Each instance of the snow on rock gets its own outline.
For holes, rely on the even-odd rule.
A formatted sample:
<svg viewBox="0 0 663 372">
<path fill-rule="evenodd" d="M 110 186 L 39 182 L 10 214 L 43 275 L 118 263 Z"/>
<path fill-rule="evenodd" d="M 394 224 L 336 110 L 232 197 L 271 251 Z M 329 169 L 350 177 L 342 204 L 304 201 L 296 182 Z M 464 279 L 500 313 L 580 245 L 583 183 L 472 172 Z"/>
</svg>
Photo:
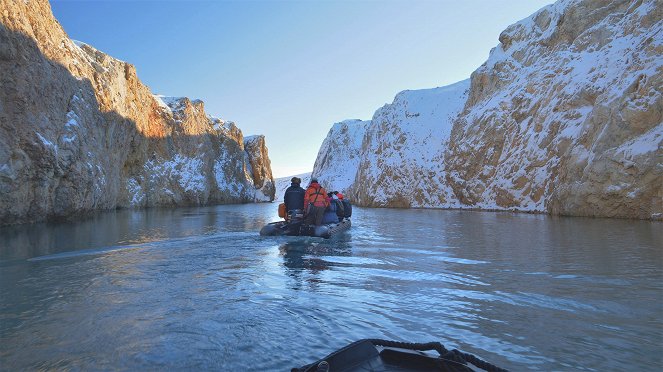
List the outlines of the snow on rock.
<svg viewBox="0 0 663 372">
<path fill-rule="evenodd" d="M 253 156 L 268 156 L 263 138 L 264 150 L 245 151 L 242 132 L 233 123 L 210 117 L 205 113 L 203 101 L 155 95 L 138 79 L 135 66 L 110 56 L 85 43 L 72 41 L 54 18 L 47 0 L 36 0 L 27 2 L 0 2 L 0 41 L 0 67 L 4 84 L 13 88 L 0 90 L 1 113 L 0 130 L 0 225 L 76 216 L 96 210 L 114 208 L 252 202 L 273 199 L 267 186 L 272 178 L 268 159 Z M 256 185 L 253 177 L 245 176 L 253 163 L 261 163 L 260 184 Z"/>
<path fill-rule="evenodd" d="M 439 188 L 445 173 L 442 159 L 452 128 L 452 122 L 466 101 L 469 84 L 469 79 L 446 87 L 402 92 L 397 95 L 393 102 L 377 110 L 371 121 L 347 121 L 335 124 L 324 141 L 318 154 L 313 172 L 325 187 L 346 193 L 359 205 L 378 207 L 437 207 L 450 200 L 451 188 Z"/>
<path fill-rule="evenodd" d="M 405 91 L 398 94 L 391 105 L 387 105 L 376 111 L 363 139 L 361 160 L 357 172 L 357 181 L 350 193 L 357 204 L 382 207 L 386 206 L 405 207 L 436 207 L 453 202 L 451 190 L 444 182 L 446 171 L 443 161 L 443 155 L 448 145 L 453 120 L 462 109 L 468 93 L 469 79 L 446 87 L 414 91 Z"/>
<path fill-rule="evenodd" d="M 153 96 L 156 102 L 160 108 L 171 115 L 173 114 L 173 112 L 168 102 L 169 102 L 171 97 L 169 97 L 161 95 L 155 95 L 157 94 L 153 95 Z"/>
<path fill-rule="evenodd" d="M 132 196 L 131 200 L 129 202 L 130 207 L 139 207 L 144 205 L 145 201 L 145 194 L 143 189 L 136 179 L 130 177 L 127 181 L 127 188 Z"/>
<path fill-rule="evenodd" d="M 361 153 L 350 194 L 358 204 L 369 206 L 463 208 L 530 211 L 556 214 L 638 218 L 655 218 L 663 209 L 663 116 L 663 3 L 654 0 L 624 1 L 561 0 L 508 27 L 499 37 L 500 44 L 491 51 L 488 60 L 473 73 L 470 80 L 437 89 L 401 92 L 392 103 L 378 110 L 363 133 Z M 351 162 L 334 162 L 335 168 L 323 159 L 334 156 L 341 146 L 333 127 L 320 150 L 313 173 L 319 176 L 352 173 Z"/>
<path fill-rule="evenodd" d="M 663 32 L 662 3 L 654 1 L 595 1 L 563 0 L 542 9 L 530 17 L 507 28 L 500 36 L 500 44 L 492 51 L 488 61 L 473 73 L 471 90 L 466 107 L 456 121 L 445 163 L 453 177 L 448 181 L 460 201 L 470 207 L 527 210 L 568 215 L 650 218 L 652 214 L 662 209 L 661 190 L 662 184 L 660 139 L 656 150 L 633 156 L 633 166 L 628 170 L 620 159 L 619 148 L 628 142 L 641 143 L 640 137 L 654 138 L 663 131 L 661 112 L 662 108 L 663 64 L 661 38 Z M 621 193 L 615 193 L 611 185 L 620 185 Z"/>
<path fill-rule="evenodd" d="M 321 185 L 330 191 L 334 190 L 343 193 L 347 192 L 354 182 L 361 157 L 362 141 L 365 132 L 370 121 L 352 120 L 347 120 L 342 122 L 334 124 L 322 144 L 318 153 L 314 167 L 315 171 L 314 175 L 318 177 Z"/>
</svg>

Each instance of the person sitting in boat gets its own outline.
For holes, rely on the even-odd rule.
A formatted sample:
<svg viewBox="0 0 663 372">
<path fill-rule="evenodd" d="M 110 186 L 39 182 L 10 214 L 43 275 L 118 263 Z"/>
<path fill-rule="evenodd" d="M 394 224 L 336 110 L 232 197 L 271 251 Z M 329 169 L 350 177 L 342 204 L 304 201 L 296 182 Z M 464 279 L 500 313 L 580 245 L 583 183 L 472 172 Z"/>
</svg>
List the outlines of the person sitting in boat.
<svg viewBox="0 0 663 372">
<path fill-rule="evenodd" d="M 352 213 L 352 206 L 350 202 L 345 197 L 344 199 L 344 195 L 339 192 L 339 193 L 336 194 L 340 202 L 342 203 L 343 207 L 343 214 L 345 218 L 347 218 L 351 217 Z"/>
<path fill-rule="evenodd" d="M 342 221 L 345 216 L 344 205 L 342 199 L 341 199 L 343 195 L 337 191 L 333 191 L 331 196 L 332 200 L 331 202 L 336 204 L 336 213 L 338 217 L 339 222 Z"/>
<path fill-rule="evenodd" d="M 327 194 L 327 199 L 329 204 L 325 211 L 323 215 L 322 224 L 337 223 L 339 222 L 338 214 L 338 199 L 334 200 L 334 194 L 331 192 Z"/>
<path fill-rule="evenodd" d="M 314 224 L 317 226 L 321 225 L 325 209 L 329 204 L 327 200 L 326 190 L 319 184 L 317 178 L 313 177 L 305 193 L 304 199 L 305 213 L 304 223 L 309 224 Z"/>
<path fill-rule="evenodd" d="M 284 194 L 284 202 L 286 206 L 286 218 L 289 218 L 290 214 L 298 210 L 303 214 L 304 208 L 304 198 L 306 191 L 300 186 L 301 182 L 301 179 L 297 177 L 293 177 L 291 180 L 291 185 L 286 190 Z"/>
</svg>

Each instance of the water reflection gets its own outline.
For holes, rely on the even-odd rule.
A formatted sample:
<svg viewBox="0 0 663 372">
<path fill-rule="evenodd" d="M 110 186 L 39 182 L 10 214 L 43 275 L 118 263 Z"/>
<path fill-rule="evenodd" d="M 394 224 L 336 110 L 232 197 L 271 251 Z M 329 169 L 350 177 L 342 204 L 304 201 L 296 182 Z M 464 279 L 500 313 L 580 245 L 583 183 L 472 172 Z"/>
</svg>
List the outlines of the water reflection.
<svg viewBox="0 0 663 372">
<path fill-rule="evenodd" d="M 279 249 L 280 254 L 283 258 L 285 267 L 291 270 L 299 271 L 306 269 L 313 272 L 317 272 L 329 269 L 330 266 L 339 265 L 338 263 L 328 262 L 323 259 L 323 257 L 330 256 L 351 256 L 351 250 L 349 245 L 330 246 L 317 243 L 293 242 L 280 244 Z"/>
<path fill-rule="evenodd" d="M 295 280 L 292 289 L 298 290 L 303 289 L 304 282 L 308 283 L 307 289 L 316 291 L 317 285 L 315 284 L 324 281 L 320 274 L 322 272 L 344 264 L 332 260 L 333 257 L 352 257 L 351 245 L 349 241 L 349 236 L 346 236 L 344 240 L 335 239 L 330 241 L 323 240 L 319 238 L 288 238 L 292 240 L 278 246 L 279 255 L 283 260 L 283 264 L 286 269 L 286 274 Z"/>
<path fill-rule="evenodd" d="M 191 236 L 216 234 L 231 231 L 255 231 L 270 220 L 271 209 L 258 205 L 227 205 L 225 206 L 178 208 L 171 209 L 163 208 L 155 208 L 139 210 L 117 210 L 99 213 L 77 222 L 52 222 L 24 225 L 0 227 L 0 261 L 17 260 L 71 251 L 103 249 L 111 247 L 141 244 Z"/>
</svg>

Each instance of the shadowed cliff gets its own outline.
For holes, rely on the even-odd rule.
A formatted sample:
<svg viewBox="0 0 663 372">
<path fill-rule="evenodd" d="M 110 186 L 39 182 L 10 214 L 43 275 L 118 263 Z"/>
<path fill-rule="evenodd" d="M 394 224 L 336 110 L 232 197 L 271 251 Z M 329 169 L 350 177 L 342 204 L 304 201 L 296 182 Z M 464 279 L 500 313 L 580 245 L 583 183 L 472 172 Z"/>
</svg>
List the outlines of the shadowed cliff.
<svg viewBox="0 0 663 372">
<path fill-rule="evenodd" d="M 176 115 L 171 108 L 162 106 L 138 79 L 132 65 L 116 60 L 90 47 L 73 45 L 53 18 L 47 2 L 9 3 L 2 1 L 0 9 L 2 20 L 0 27 L 0 99 L 0 225 L 79 216 L 93 211 L 125 207 L 135 207 L 237 203 L 274 200 L 273 180 L 268 158 L 254 159 L 251 154 L 267 155 L 267 150 L 247 152 L 241 132 L 236 128 L 214 126 L 214 120 L 205 115 L 202 102 L 181 99 L 182 112 Z M 26 27 L 30 26 L 31 35 L 10 28 Z M 37 6 L 27 15 L 23 6 Z M 53 22 L 51 30 L 44 20 Z M 57 56 L 51 59 L 44 51 Z M 57 47 L 54 40 L 63 42 Z"/>
</svg>

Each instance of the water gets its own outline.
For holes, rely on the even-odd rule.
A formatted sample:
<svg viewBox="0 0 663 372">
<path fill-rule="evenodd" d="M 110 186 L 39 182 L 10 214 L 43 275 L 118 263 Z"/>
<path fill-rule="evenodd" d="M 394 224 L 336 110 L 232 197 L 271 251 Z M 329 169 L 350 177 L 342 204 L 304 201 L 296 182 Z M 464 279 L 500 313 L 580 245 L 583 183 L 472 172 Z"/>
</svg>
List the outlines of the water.
<svg viewBox="0 0 663 372">
<path fill-rule="evenodd" d="M 361 338 L 380 338 L 416 342 L 440 341 L 448 348 L 457 348 L 512 370 L 659 370 L 663 365 L 663 225 L 659 222 L 553 217 L 538 215 L 479 212 L 372 209 L 355 208 L 352 230 L 333 240 L 258 236 L 259 228 L 276 216 L 275 204 L 108 212 L 82 222 L 0 228 L 0 370 L 244 370 L 287 370 L 313 361 L 346 344 Z"/>
</svg>

